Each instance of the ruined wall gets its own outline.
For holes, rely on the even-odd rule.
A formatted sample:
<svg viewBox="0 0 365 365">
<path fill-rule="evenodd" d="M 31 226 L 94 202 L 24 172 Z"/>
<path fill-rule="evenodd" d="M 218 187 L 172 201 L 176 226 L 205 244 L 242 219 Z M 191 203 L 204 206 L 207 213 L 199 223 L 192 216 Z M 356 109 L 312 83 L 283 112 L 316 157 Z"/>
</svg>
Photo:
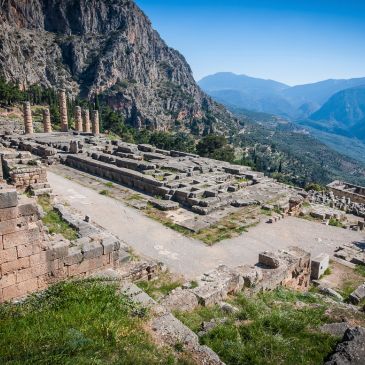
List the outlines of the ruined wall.
<svg viewBox="0 0 365 365">
<path fill-rule="evenodd" d="M 115 166 L 108 163 L 92 159 L 93 158 L 69 155 L 66 160 L 66 165 L 77 169 L 83 171 L 108 179 L 139 190 L 144 191 L 148 194 L 163 196 L 169 193 L 170 189 L 162 186 L 162 182 L 158 181 L 147 175 L 142 174 L 142 173 L 121 167 Z M 107 158 L 113 159 L 112 155 Z"/>
<path fill-rule="evenodd" d="M 328 188 L 333 192 L 336 197 L 340 198 L 344 197 L 346 198 L 350 198 L 352 202 L 360 203 L 361 204 L 365 204 L 365 196 L 360 195 L 358 194 L 343 190 L 337 189 L 333 187 Z"/>
<path fill-rule="evenodd" d="M 106 234 L 97 235 L 86 223 L 84 228 L 89 230 L 83 237 L 71 243 L 60 236 L 49 237 L 40 218 L 40 213 L 33 199 L 22 197 L 19 202 L 16 190 L 3 187 L 0 191 L 0 302 L 19 298 L 29 293 L 36 292 L 46 288 L 51 284 L 67 278 L 83 276 L 102 269 L 116 267 L 125 256 L 125 251 L 121 250 L 121 243 L 116 238 Z"/>
<path fill-rule="evenodd" d="M 40 183 L 47 183 L 47 176 L 46 169 L 38 165 L 33 156 L 28 152 L 13 152 L 5 151 L 1 153 L 1 150 L 0 153 L 2 156 L 2 164 L 5 178 L 7 178 L 12 185 L 16 187 L 20 191 L 25 191 L 30 185 Z"/>
<path fill-rule="evenodd" d="M 350 198 L 352 202 L 363 204 L 365 204 L 365 187 L 358 186 L 346 183 L 343 183 L 339 181 L 335 181 L 331 183 L 327 185 L 327 186 L 331 192 L 332 191 L 334 195 L 338 198 L 343 198 L 341 197 Z"/>
<path fill-rule="evenodd" d="M 257 285 L 256 290 L 272 290 L 279 286 L 283 286 L 292 289 L 302 291 L 306 291 L 308 288 L 310 280 L 311 267 L 310 262 L 310 253 L 309 253 L 298 247 L 290 247 L 285 250 L 281 250 L 274 253 L 264 252 L 259 255 L 259 261 L 258 266 L 262 269 L 263 278 L 261 282 Z"/>
</svg>

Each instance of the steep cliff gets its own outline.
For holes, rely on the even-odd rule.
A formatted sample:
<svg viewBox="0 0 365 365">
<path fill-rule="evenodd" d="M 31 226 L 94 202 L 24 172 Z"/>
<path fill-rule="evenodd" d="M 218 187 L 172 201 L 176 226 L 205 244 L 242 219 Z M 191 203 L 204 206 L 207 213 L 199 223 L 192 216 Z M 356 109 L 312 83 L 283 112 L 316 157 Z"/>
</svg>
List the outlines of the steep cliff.
<svg viewBox="0 0 365 365">
<path fill-rule="evenodd" d="M 6 78 L 26 87 L 33 84 L 40 84 L 47 87 L 65 86 L 71 95 L 92 98 L 97 94 L 102 96 L 113 108 L 120 111 L 133 126 L 140 127 L 148 126 L 159 129 L 170 129 L 177 125 L 189 127 L 193 124 L 196 129 L 213 128 L 226 131 L 237 126 L 237 121 L 221 106 L 214 102 L 200 90 L 193 79 L 191 69 L 182 55 L 168 46 L 153 29 L 149 20 L 132 0 L 2 0 L 0 14 L 0 74 Z"/>
</svg>

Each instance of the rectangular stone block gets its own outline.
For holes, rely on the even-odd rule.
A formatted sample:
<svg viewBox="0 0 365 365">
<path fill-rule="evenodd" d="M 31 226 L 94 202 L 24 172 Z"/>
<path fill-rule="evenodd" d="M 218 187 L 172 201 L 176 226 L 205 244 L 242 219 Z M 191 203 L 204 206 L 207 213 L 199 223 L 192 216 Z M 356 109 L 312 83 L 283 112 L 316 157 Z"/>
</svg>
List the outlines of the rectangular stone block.
<svg viewBox="0 0 365 365">
<path fill-rule="evenodd" d="M 11 274 L 4 275 L 1 277 L 0 282 L 0 288 L 3 288 L 17 284 L 16 283 L 16 274 L 14 273 L 9 273 Z"/>
<path fill-rule="evenodd" d="M 38 288 L 38 282 L 37 278 L 32 278 L 34 279 L 31 279 L 15 285 L 13 285 L 3 289 L 3 299 L 6 301 L 24 296 L 29 293 L 35 292 Z"/>
<path fill-rule="evenodd" d="M 280 265 L 280 261 L 276 254 L 269 252 L 263 252 L 259 254 L 259 264 L 263 265 L 270 268 L 278 268 Z"/>
<path fill-rule="evenodd" d="M 0 209 L 9 208 L 17 206 L 18 202 L 18 199 L 16 190 L 8 189 L 0 189 Z"/>
<path fill-rule="evenodd" d="M 40 244 L 36 243 L 35 244 L 25 245 L 18 245 L 16 248 L 18 257 L 20 258 L 30 256 L 41 252 L 41 249 Z"/>
<path fill-rule="evenodd" d="M 13 219 L 17 218 L 19 213 L 18 208 L 19 207 L 12 207 L 8 208 L 0 209 L 0 222 L 2 222 Z"/>
<path fill-rule="evenodd" d="M 30 268 L 23 269 L 16 272 L 16 282 L 18 283 L 32 279 L 34 277 L 36 277 L 33 274 L 32 268 L 28 267 Z"/>
<path fill-rule="evenodd" d="M 31 266 L 32 272 L 33 277 L 36 277 L 44 275 L 49 273 L 50 272 L 50 268 L 48 263 L 44 263 L 44 264 L 37 265 L 35 266 Z"/>
<path fill-rule="evenodd" d="M 29 255 L 30 262 L 30 266 L 32 266 L 32 267 L 44 264 L 47 264 L 50 260 L 48 257 L 48 251 L 42 251 L 38 253 L 30 256 Z"/>
<path fill-rule="evenodd" d="M 83 254 L 85 260 L 87 260 L 95 258 L 103 255 L 103 247 L 101 243 L 99 242 L 90 242 L 83 245 L 81 251 Z"/>
<path fill-rule="evenodd" d="M 69 244 L 70 243 L 65 241 L 61 241 L 52 245 L 48 251 L 47 258 L 50 260 L 54 260 L 59 258 L 63 258 L 67 256 L 68 254 Z"/>
<path fill-rule="evenodd" d="M 0 265 L 4 263 L 17 260 L 17 251 L 15 247 L 4 250 L 1 250 L 0 253 Z"/>
<path fill-rule="evenodd" d="M 103 254 L 105 255 L 110 253 L 114 251 L 119 249 L 120 245 L 120 244 L 119 240 L 111 236 L 109 236 L 102 239 L 101 243 L 103 247 Z"/>
<path fill-rule="evenodd" d="M 24 217 L 26 216 L 30 216 L 34 215 L 35 216 L 39 219 L 39 210 L 36 204 L 28 203 L 24 204 L 22 204 L 18 206 L 18 209 L 19 215 Z"/>
<path fill-rule="evenodd" d="M 66 257 L 63 259 L 64 265 L 69 266 L 76 264 L 79 264 L 83 259 L 83 255 L 81 251 L 81 249 L 82 248 L 74 246 L 76 247 L 70 247 L 68 253 L 67 257 Z"/>
<path fill-rule="evenodd" d="M 312 259 L 311 264 L 311 278 L 315 280 L 318 280 L 324 273 L 329 266 L 329 255 L 323 253 Z"/>
<path fill-rule="evenodd" d="M 30 244 L 41 240 L 41 235 L 39 227 L 35 224 L 33 223 L 28 225 L 29 229 L 17 232 L 6 234 L 3 237 L 3 243 L 4 249 L 17 246 L 17 245 L 26 244 Z"/>
<path fill-rule="evenodd" d="M 28 228 L 28 217 L 20 217 L 22 218 L 17 218 L 8 220 L 6 221 L 0 222 L 0 232 L 4 235 L 11 233 L 22 231 Z"/>
<path fill-rule="evenodd" d="M 14 261 L 9 262 L 2 264 L 1 269 L 2 269 L 2 273 L 3 275 L 9 273 L 15 272 L 15 271 L 27 268 L 30 266 L 30 262 L 29 257 L 24 257 L 26 258 L 21 258 Z"/>
</svg>

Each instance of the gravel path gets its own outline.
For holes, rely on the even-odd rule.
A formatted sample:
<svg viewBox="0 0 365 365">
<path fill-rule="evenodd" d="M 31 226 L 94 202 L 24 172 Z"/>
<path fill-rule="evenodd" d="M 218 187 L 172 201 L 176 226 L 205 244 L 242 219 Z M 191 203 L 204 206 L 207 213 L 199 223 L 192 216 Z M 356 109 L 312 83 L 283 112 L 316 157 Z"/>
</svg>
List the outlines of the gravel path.
<svg viewBox="0 0 365 365">
<path fill-rule="evenodd" d="M 223 263 L 229 266 L 236 266 L 242 264 L 256 264 L 259 252 L 265 250 L 273 250 L 291 245 L 295 245 L 305 248 L 315 255 L 321 252 L 333 253 L 334 249 L 340 244 L 354 242 L 365 242 L 365 235 L 361 233 L 323 225 L 292 217 L 288 217 L 282 221 L 272 224 L 261 223 L 239 237 L 223 241 L 210 247 L 201 242 L 184 236 L 143 215 L 143 213 L 112 198 L 101 195 L 96 191 L 69 180 L 52 172 L 48 172 L 48 179 L 55 193 L 84 215 L 88 215 L 95 222 L 127 242 L 138 253 L 156 259 L 165 263 L 172 272 L 183 274 L 187 278 L 193 278 Z"/>
</svg>

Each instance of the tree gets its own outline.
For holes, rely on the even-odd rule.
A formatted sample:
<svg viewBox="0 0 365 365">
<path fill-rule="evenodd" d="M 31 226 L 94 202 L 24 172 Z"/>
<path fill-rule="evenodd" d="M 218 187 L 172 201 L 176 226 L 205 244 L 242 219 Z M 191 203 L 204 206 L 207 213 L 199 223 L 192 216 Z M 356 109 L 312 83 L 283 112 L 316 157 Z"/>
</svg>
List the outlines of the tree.
<svg viewBox="0 0 365 365">
<path fill-rule="evenodd" d="M 225 137 L 221 135 L 210 134 L 202 138 L 199 142 L 196 147 L 197 152 L 200 156 L 212 158 L 229 162 L 234 162 L 235 152 L 234 148 L 227 144 L 227 141 Z"/>
</svg>

